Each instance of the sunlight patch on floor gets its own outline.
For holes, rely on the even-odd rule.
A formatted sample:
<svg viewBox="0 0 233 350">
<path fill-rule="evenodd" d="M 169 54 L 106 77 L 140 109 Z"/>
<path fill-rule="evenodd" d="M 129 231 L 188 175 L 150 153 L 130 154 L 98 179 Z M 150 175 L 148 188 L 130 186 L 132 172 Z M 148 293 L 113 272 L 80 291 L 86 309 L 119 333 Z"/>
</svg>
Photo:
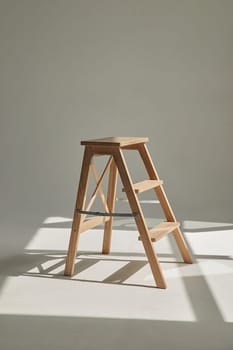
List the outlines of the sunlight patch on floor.
<svg viewBox="0 0 233 350">
<path fill-rule="evenodd" d="M 195 311 L 195 303 L 202 303 L 203 311 L 206 306 L 204 302 L 205 298 L 213 298 L 217 306 L 216 311 L 221 313 L 222 319 L 226 322 L 233 322 L 233 305 L 231 293 L 233 285 L 232 276 L 232 260 L 233 232 L 230 226 L 223 229 L 222 225 L 218 226 L 198 223 L 196 227 L 188 222 L 184 224 L 185 236 L 195 255 L 195 263 L 191 265 L 183 263 L 174 250 L 170 238 L 166 237 L 154 245 L 169 289 L 164 290 L 154 288 L 155 283 L 141 243 L 137 238 L 139 234 L 135 231 L 113 229 L 112 250 L 110 255 L 101 255 L 103 229 L 92 230 L 81 235 L 75 272 L 72 278 L 64 277 L 64 270 L 70 231 L 70 227 L 54 227 L 50 224 L 63 223 L 66 218 L 53 217 L 45 220 L 44 224 L 49 226 L 40 228 L 25 248 L 25 254 L 21 258 L 24 269 L 7 278 L 1 290 L 0 303 L 0 314 L 7 314 L 67 316 L 82 317 L 124 318 L 196 322 L 197 318 Z M 199 287 L 206 291 L 203 300 L 199 300 Z M 192 290 L 188 289 L 190 281 Z"/>
</svg>

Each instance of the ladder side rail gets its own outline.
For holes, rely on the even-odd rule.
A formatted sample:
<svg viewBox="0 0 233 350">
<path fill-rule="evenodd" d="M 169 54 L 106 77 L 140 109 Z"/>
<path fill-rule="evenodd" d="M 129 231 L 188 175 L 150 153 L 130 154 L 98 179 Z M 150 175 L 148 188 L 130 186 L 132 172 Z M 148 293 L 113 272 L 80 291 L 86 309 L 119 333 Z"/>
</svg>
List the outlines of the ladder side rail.
<svg viewBox="0 0 233 350">
<path fill-rule="evenodd" d="M 84 152 L 82 165 L 80 177 L 75 206 L 71 231 L 69 244 L 67 257 L 66 262 L 65 270 L 64 274 L 67 276 L 72 276 L 74 272 L 74 267 L 76 255 L 77 253 L 78 243 L 80 235 L 80 228 L 81 224 L 82 216 L 77 210 L 77 208 L 83 209 L 85 204 L 87 192 L 87 186 L 89 178 L 90 170 L 90 165 L 93 154 L 90 147 L 86 146 Z"/>
<path fill-rule="evenodd" d="M 139 152 L 144 164 L 148 174 L 151 180 L 160 180 L 150 155 L 146 145 L 144 144 L 140 144 L 138 148 Z M 176 218 L 170 205 L 165 192 L 163 188 L 163 186 L 159 186 L 155 188 L 154 189 L 159 200 L 165 215 L 166 219 L 170 222 L 175 222 Z"/>
<path fill-rule="evenodd" d="M 135 220 L 148 260 L 156 283 L 158 288 L 166 289 L 166 283 L 162 273 L 158 259 L 156 255 L 150 238 L 149 233 L 144 217 L 140 204 L 136 195 L 133 188 L 133 184 L 127 168 L 127 166 L 122 152 L 120 148 L 118 148 L 114 151 L 113 155 L 124 187 L 132 212 L 136 212 L 139 214 L 135 218 Z"/>
<path fill-rule="evenodd" d="M 118 170 L 116 166 L 115 161 L 113 160 L 110 166 L 109 177 L 108 187 L 107 198 L 107 203 L 110 213 L 113 213 L 115 208 L 116 196 L 117 184 L 118 174 Z M 102 247 L 102 253 L 105 254 L 109 254 L 110 252 L 110 246 L 111 244 L 112 232 L 113 216 L 111 216 L 109 220 L 105 223 Z"/>
<path fill-rule="evenodd" d="M 146 169 L 150 178 L 150 179 L 159 180 L 159 177 L 152 160 L 146 145 L 143 144 L 138 145 L 138 150 L 144 163 Z M 176 218 L 170 205 L 165 192 L 162 185 L 154 189 L 160 202 L 162 208 L 164 212 L 166 218 L 168 222 L 176 222 Z M 187 263 L 192 263 L 192 258 L 180 228 L 176 228 L 172 233 L 174 237 L 183 259 Z"/>
</svg>

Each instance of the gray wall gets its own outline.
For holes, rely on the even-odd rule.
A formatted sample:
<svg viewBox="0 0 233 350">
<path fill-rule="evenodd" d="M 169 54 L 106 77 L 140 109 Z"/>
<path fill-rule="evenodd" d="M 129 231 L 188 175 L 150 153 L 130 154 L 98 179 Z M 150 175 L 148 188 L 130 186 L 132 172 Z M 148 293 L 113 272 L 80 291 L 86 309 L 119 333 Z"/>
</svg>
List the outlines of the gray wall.
<svg viewBox="0 0 233 350">
<path fill-rule="evenodd" d="M 179 219 L 187 219 L 224 222 L 232 222 L 233 196 L 233 167 L 232 163 L 233 131 L 233 1 L 197 0 L 193 1 L 105 0 L 92 1 L 50 0 L 0 0 L 0 122 L 1 208 L 2 222 L 9 223 L 29 222 L 36 218 L 38 223 L 48 216 L 72 216 L 73 208 L 83 149 L 78 145 L 81 139 L 113 135 L 132 136 L 148 136 L 151 140 L 149 146 L 160 175 L 165 181 L 167 193 Z"/>
</svg>

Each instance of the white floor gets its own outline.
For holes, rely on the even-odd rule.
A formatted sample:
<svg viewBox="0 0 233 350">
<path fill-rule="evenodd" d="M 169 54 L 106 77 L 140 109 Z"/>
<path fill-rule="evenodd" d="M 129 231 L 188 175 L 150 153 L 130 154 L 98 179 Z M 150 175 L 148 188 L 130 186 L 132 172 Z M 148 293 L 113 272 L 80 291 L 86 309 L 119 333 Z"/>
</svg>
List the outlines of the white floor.
<svg viewBox="0 0 233 350">
<path fill-rule="evenodd" d="M 148 349 L 152 347 L 165 350 L 174 349 L 233 350 L 233 225 L 195 222 L 183 222 L 183 229 L 194 258 L 194 264 L 188 265 L 182 262 L 172 237 L 165 238 L 155 244 L 168 286 L 167 290 L 155 289 L 154 281 L 141 244 L 137 239 L 137 231 L 124 220 L 116 224 L 113 234 L 112 251 L 111 255 L 101 255 L 102 229 L 98 229 L 85 233 L 81 237 L 75 275 L 71 279 L 63 276 L 64 264 L 69 236 L 70 220 L 63 218 L 47 218 L 33 235 L 22 253 L 10 255 L 4 254 L 0 262 L 0 350 L 25 349 L 79 349 Z"/>
</svg>

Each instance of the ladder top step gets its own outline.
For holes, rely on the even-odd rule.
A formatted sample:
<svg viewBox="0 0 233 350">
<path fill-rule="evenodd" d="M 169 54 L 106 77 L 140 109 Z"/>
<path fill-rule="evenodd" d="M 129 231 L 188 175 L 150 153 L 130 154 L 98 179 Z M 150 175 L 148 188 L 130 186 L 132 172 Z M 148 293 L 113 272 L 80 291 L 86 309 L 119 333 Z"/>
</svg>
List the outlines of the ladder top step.
<svg viewBox="0 0 233 350">
<path fill-rule="evenodd" d="M 161 223 L 157 225 L 149 231 L 150 236 L 152 241 L 157 241 L 167 234 L 170 233 L 176 229 L 180 226 L 180 223 L 178 222 L 161 222 Z M 141 240 L 140 236 L 139 239 L 140 240 Z"/>
<path fill-rule="evenodd" d="M 108 146 L 115 146 L 122 147 L 129 146 L 135 144 L 148 142 L 150 140 L 146 137 L 107 137 L 105 138 L 96 139 L 88 140 L 83 140 L 81 141 L 81 145 L 89 145 Z"/>
<path fill-rule="evenodd" d="M 150 179 L 146 180 L 133 184 L 133 188 L 136 193 L 140 193 L 151 189 L 159 186 L 163 184 L 163 181 L 161 180 L 148 180 Z M 123 187 L 122 191 L 125 192 L 125 190 Z"/>
</svg>

